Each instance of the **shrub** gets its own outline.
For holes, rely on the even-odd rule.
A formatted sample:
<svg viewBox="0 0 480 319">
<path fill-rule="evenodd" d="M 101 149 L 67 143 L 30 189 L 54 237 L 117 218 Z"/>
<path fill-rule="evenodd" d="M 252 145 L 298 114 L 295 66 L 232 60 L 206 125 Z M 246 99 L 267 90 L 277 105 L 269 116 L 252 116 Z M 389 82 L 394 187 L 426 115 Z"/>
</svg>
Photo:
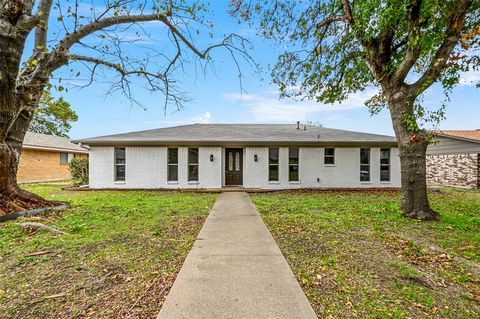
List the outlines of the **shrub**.
<svg viewBox="0 0 480 319">
<path fill-rule="evenodd" d="M 87 185 L 88 183 L 88 177 L 89 163 L 88 158 L 75 158 L 73 159 L 72 159 L 69 165 L 70 170 L 72 177 L 73 184 L 77 186 L 80 185 Z"/>
</svg>

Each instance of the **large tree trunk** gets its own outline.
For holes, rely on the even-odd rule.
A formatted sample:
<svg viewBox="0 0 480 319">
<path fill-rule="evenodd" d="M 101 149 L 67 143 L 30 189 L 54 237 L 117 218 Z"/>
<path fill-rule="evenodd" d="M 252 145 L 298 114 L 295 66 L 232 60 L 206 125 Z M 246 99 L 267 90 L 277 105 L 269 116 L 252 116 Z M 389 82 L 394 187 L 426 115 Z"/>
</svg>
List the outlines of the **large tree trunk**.
<svg viewBox="0 0 480 319">
<path fill-rule="evenodd" d="M 0 141 L 0 215 L 7 214 L 11 212 L 49 206 L 55 205 L 52 203 L 36 195 L 22 189 L 18 186 L 17 179 L 17 174 L 18 166 L 22 149 L 22 143 L 29 121 L 28 112 L 21 112 L 21 115 L 12 123 L 5 123 L 12 127 L 5 138 Z M 15 104 L 15 101 L 10 102 Z"/>
<path fill-rule="evenodd" d="M 429 203 L 427 194 L 426 171 L 426 150 L 428 144 L 424 141 L 421 141 L 407 145 L 400 146 L 401 179 L 402 193 L 401 209 L 402 209 L 405 216 L 421 220 L 436 220 L 439 218 L 439 214 L 431 209 Z"/>
<path fill-rule="evenodd" d="M 0 33 L 0 215 L 14 211 L 54 205 L 38 196 L 21 189 L 18 185 L 16 180 L 19 161 L 22 148 L 23 139 L 36 107 L 38 103 L 38 99 L 43 89 L 44 83 L 37 85 L 19 84 L 18 78 L 22 52 L 23 52 L 28 30 L 20 29 L 15 29 L 17 23 L 24 12 L 17 10 L 19 3 L 11 3 L 0 6 L 0 21 L 3 28 Z M 31 12 L 31 7 L 28 7 L 26 13 Z"/>
<path fill-rule="evenodd" d="M 430 207 L 427 194 L 426 171 L 426 152 L 428 144 L 428 140 L 426 132 L 416 129 L 412 122 L 415 118 L 408 116 L 413 114 L 413 104 L 416 97 L 409 95 L 408 91 L 404 88 L 397 88 L 386 94 L 393 124 L 399 148 L 401 168 L 401 181 L 402 195 L 401 208 L 404 213 L 404 216 L 421 220 L 437 220 L 440 215 Z"/>
</svg>

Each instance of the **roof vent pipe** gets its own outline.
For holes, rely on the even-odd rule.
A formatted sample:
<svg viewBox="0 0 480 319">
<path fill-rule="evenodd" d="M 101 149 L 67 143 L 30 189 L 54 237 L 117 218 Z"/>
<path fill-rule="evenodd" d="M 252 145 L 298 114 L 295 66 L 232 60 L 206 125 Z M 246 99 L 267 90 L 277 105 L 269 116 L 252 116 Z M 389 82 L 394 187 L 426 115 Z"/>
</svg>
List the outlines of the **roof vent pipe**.
<svg viewBox="0 0 480 319">
<path fill-rule="evenodd" d="M 300 128 L 300 121 L 297 121 L 297 130 L 301 129 Z"/>
</svg>

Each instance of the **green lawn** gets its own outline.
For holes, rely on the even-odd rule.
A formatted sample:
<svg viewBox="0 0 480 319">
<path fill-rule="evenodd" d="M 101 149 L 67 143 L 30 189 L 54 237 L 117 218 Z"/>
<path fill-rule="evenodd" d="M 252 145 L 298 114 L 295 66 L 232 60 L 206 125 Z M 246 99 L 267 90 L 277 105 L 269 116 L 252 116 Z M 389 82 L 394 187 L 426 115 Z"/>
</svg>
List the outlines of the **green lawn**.
<svg viewBox="0 0 480 319">
<path fill-rule="evenodd" d="M 443 189 L 439 192 L 431 192 L 430 197 L 433 208 L 441 213 L 442 217 L 439 222 L 419 222 L 403 218 L 399 209 L 399 193 L 393 192 L 359 193 L 345 193 L 337 192 L 261 194 L 253 196 L 253 200 L 288 261 L 314 308 L 319 318 L 480 318 L 480 191 Z"/>
<path fill-rule="evenodd" d="M 0 318 L 75 318 L 80 317 L 103 318 L 154 318 L 179 269 L 217 196 L 210 194 L 132 191 L 101 191 L 65 192 L 56 186 L 27 185 L 26 188 L 49 199 L 69 201 L 72 207 L 62 212 L 50 213 L 35 217 L 23 218 L 0 225 Z M 44 231 L 30 232 L 15 224 L 26 221 L 40 222 L 70 233 L 66 235 L 58 235 Z M 32 254 L 41 253 L 36 256 L 28 256 Z"/>
</svg>

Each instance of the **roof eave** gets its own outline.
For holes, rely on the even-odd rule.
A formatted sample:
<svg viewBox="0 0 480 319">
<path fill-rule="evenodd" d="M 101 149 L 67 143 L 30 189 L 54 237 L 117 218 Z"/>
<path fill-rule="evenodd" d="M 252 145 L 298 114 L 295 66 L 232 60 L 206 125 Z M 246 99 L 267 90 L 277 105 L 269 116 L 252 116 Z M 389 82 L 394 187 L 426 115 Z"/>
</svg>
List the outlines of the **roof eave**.
<svg viewBox="0 0 480 319">
<path fill-rule="evenodd" d="M 22 147 L 24 149 L 39 150 L 48 151 L 65 152 L 80 153 L 87 154 L 90 152 L 87 149 L 81 150 L 69 148 L 49 147 L 44 146 L 40 146 L 24 144 Z"/>
<path fill-rule="evenodd" d="M 397 141 L 92 141 L 84 140 L 80 143 L 92 146 L 293 146 L 318 147 L 339 146 L 346 147 L 353 146 L 357 147 L 362 146 L 397 147 Z"/>
<path fill-rule="evenodd" d="M 442 134 L 438 134 L 438 136 L 443 137 L 445 137 L 460 140 L 475 143 L 480 144 L 480 140 L 468 138 L 454 135 Z"/>
</svg>

